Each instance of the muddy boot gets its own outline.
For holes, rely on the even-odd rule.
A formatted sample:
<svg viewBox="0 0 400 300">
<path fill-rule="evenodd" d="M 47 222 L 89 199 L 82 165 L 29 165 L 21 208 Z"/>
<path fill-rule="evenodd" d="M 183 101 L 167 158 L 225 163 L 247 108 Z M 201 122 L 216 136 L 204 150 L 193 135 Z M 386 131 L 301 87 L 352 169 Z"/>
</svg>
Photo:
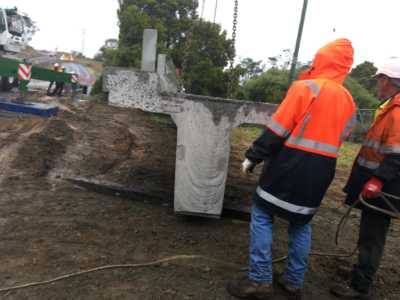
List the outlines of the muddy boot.
<svg viewBox="0 0 400 300">
<path fill-rule="evenodd" d="M 297 288 L 293 286 L 285 279 L 283 275 L 280 275 L 277 280 L 278 286 L 282 288 L 286 294 L 287 298 L 291 300 L 301 300 L 302 298 L 303 293 L 302 288 Z"/>
<path fill-rule="evenodd" d="M 338 284 L 331 287 L 329 292 L 337 297 L 344 299 L 371 299 L 371 294 L 367 291 L 365 292 L 359 291 L 352 287 L 346 283 L 341 283 L 343 284 Z"/>
<path fill-rule="evenodd" d="M 239 280 L 228 282 L 227 289 L 228 293 L 233 296 L 238 298 L 247 299 L 268 300 L 272 298 L 273 294 L 273 288 L 272 284 L 264 283 L 259 283 L 252 281 L 247 278 Z"/>
<path fill-rule="evenodd" d="M 341 279 L 344 281 L 349 281 L 351 279 L 352 271 L 351 267 L 347 266 L 338 266 L 336 271 L 336 275 Z"/>
</svg>

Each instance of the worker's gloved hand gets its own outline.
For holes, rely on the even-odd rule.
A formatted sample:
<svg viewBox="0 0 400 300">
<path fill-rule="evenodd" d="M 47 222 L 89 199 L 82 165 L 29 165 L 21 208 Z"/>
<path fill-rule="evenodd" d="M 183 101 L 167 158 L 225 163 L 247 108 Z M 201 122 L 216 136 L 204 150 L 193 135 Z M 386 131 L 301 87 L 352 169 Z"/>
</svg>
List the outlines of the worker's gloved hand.
<svg viewBox="0 0 400 300">
<path fill-rule="evenodd" d="M 369 181 L 365 183 L 362 193 L 362 197 L 365 199 L 375 198 L 379 196 L 380 192 L 382 191 L 383 183 L 382 181 L 375 177 L 372 177 Z"/>
<path fill-rule="evenodd" d="M 256 165 L 256 163 L 255 163 L 250 160 L 246 158 L 242 163 L 242 172 L 246 174 L 252 173 Z"/>
</svg>

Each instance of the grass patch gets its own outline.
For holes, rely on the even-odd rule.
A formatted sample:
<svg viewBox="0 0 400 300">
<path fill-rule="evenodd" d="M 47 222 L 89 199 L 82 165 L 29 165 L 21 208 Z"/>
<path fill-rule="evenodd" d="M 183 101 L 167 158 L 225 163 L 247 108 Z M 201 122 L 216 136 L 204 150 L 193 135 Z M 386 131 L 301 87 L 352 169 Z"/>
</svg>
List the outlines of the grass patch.
<svg viewBox="0 0 400 300">
<path fill-rule="evenodd" d="M 351 168 L 356 157 L 361 146 L 362 145 L 358 144 L 346 142 L 347 143 L 344 143 L 340 150 L 337 164 L 338 168 L 345 169 L 349 169 Z"/>
<path fill-rule="evenodd" d="M 149 119 L 154 123 L 161 125 L 175 126 L 175 124 L 170 115 L 163 114 L 159 113 L 149 113 Z"/>
<path fill-rule="evenodd" d="M 231 140 L 232 144 L 242 146 L 250 146 L 253 141 L 259 136 L 264 128 L 264 126 L 260 125 L 252 125 L 245 124 L 233 129 L 231 137 Z"/>
</svg>

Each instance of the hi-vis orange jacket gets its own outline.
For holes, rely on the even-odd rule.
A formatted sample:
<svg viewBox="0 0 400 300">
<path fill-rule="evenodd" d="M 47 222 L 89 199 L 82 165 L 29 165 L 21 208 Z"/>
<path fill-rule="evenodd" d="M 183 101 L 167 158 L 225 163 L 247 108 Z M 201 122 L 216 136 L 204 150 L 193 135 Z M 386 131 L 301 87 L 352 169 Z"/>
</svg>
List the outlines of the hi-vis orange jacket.
<svg viewBox="0 0 400 300">
<path fill-rule="evenodd" d="M 397 94 L 379 111 L 374 122 L 368 131 L 362 147 L 356 160 L 350 177 L 345 189 L 348 194 L 347 203 L 352 204 L 361 191 L 364 184 L 368 180 L 373 176 L 379 178 L 384 184 L 383 191 L 400 197 L 400 94 Z M 375 199 L 374 204 L 387 209 L 391 209 L 381 200 Z M 399 200 L 394 202 L 399 209 L 400 207 Z"/>
<path fill-rule="evenodd" d="M 380 111 L 371 127 L 368 131 L 359 154 L 357 161 L 358 164 L 369 169 L 378 169 L 386 154 L 396 154 L 400 155 L 400 95 L 397 95 Z"/>
<path fill-rule="evenodd" d="M 352 66 L 353 58 L 353 49 L 349 40 L 341 39 L 333 42 L 320 49 L 315 57 L 311 68 L 300 76 L 300 80 L 296 81 L 290 88 L 285 98 L 267 125 L 265 132 L 257 139 L 246 153 L 246 157 L 252 161 L 257 163 L 263 160 L 268 160 L 253 199 L 259 205 L 265 208 L 270 214 L 279 216 L 298 223 L 306 223 L 310 221 L 317 210 L 326 191 L 334 176 L 337 156 L 340 146 L 351 131 L 356 121 L 355 105 L 351 96 L 342 84 L 345 77 Z"/>
</svg>

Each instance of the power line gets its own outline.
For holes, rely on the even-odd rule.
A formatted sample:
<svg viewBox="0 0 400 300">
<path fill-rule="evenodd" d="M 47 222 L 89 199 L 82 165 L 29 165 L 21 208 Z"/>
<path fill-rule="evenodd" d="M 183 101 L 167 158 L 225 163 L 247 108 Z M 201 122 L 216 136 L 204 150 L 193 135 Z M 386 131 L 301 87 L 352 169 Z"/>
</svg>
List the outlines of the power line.
<svg viewBox="0 0 400 300">
<path fill-rule="evenodd" d="M 218 5 L 218 0 L 216 0 L 215 3 L 214 17 L 213 22 L 215 23 L 216 22 L 216 18 Z"/>
<path fill-rule="evenodd" d="M 200 18 L 204 18 L 203 17 L 205 6 L 206 0 L 203 0 L 201 13 Z"/>
</svg>

